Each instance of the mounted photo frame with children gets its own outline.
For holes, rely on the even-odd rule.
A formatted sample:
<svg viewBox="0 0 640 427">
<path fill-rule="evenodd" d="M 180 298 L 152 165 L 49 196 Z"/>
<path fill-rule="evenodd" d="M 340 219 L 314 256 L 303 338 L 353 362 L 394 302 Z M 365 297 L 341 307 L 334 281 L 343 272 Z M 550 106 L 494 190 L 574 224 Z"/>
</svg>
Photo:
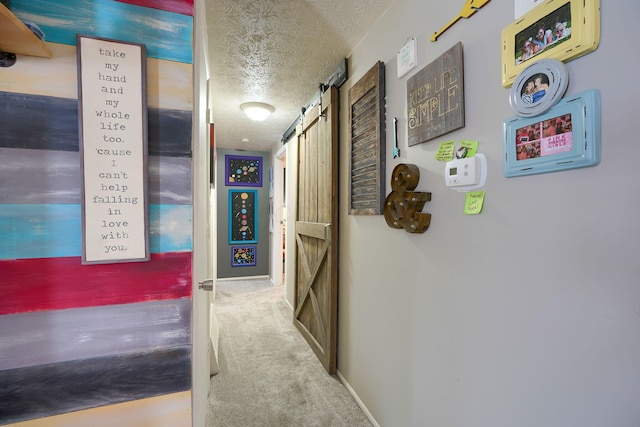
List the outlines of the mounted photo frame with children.
<svg viewBox="0 0 640 427">
<path fill-rule="evenodd" d="M 600 0 L 549 0 L 535 8 L 503 29 L 502 34 L 502 87 L 510 87 L 521 72 L 535 61 L 541 59 L 556 59 L 563 62 L 569 61 L 592 51 L 598 47 L 600 35 Z"/>
</svg>

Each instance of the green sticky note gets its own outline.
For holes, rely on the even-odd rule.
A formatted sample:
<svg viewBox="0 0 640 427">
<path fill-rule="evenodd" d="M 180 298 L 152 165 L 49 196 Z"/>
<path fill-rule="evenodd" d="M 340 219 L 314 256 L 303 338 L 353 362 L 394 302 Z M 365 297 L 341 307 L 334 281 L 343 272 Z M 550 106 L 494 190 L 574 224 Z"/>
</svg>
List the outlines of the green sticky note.
<svg viewBox="0 0 640 427">
<path fill-rule="evenodd" d="M 465 209 L 464 212 L 467 215 L 474 215 L 478 214 L 482 211 L 485 194 L 482 190 L 481 192 L 467 192 L 466 195 Z"/>
<path fill-rule="evenodd" d="M 455 145 L 455 141 L 445 141 L 440 144 L 438 149 L 435 155 L 435 159 L 439 161 L 449 161 L 453 159 Z"/>
<path fill-rule="evenodd" d="M 473 156 L 476 154 L 478 146 L 478 141 L 470 140 L 461 140 L 461 144 L 459 146 L 464 147 L 468 150 L 467 151 L 466 157 L 468 158 Z"/>
</svg>

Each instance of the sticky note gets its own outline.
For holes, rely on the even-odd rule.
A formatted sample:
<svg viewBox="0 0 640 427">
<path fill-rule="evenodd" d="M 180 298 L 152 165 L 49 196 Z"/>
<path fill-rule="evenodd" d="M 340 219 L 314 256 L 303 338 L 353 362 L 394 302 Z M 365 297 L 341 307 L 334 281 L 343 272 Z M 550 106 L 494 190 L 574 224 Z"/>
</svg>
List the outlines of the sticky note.
<svg viewBox="0 0 640 427">
<path fill-rule="evenodd" d="M 453 159 L 455 145 L 455 141 L 445 141 L 440 144 L 438 149 L 435 155 L 435 159 L 439 161 L 449 161 Z"/>
<path fill-rule="evenodd" d="M 465 209 L 464 212 L 467 215 L 474 215 L 478 214 L 482 211 L 485 194 L 482 190 L 481 192 L 467 192 L 466 195 Z"/>
<path fill-rule="evenodd" d="M 460 145 L 461 147 L 465 147 L 467 150 L 466 158 L 471 157 L 475 155 L 477 151 L 478 145 L 478 141 L 470 140 L 461 140 L 461 144 Z"/>
</svg>

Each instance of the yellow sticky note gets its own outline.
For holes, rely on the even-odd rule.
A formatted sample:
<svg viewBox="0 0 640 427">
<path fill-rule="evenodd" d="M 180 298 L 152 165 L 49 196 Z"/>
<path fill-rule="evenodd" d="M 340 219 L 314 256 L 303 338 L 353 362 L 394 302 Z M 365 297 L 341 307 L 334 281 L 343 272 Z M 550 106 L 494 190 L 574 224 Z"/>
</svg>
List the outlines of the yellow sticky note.
<svg viewBox="0 0 640 427">
<path fill-rule="evenodd" d="M 482 211 L 485 194 L 482 190 L 481 192 L 467 192 L 466 195 L 465 209 L 464 212 L 467 215 L 474 215 L 478 214 Z"/>
<path fill-rule="evenodd" d="M 455 145 L 455 141 L 445 141 L 440 144 L 438 149 L 435 155 L 435 159 L 439 161 L 448 161 L 453 159 Z"/>
<path fill-rule="evenodd" d="M 461 142 L 460 146 L 466 148 L 467 152 L 466 156 L 467 158 L 472 157 L 476 154 L 478 146 L 478 141 L 470 140 L 461 140 Z"/>
</svg>

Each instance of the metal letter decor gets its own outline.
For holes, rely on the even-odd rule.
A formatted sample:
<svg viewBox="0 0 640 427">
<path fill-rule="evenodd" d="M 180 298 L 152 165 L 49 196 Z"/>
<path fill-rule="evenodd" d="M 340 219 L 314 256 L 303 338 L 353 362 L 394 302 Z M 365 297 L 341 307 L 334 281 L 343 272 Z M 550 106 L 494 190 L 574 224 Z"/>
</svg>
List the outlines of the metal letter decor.
<svg viewBox="0 0 640 427">
<path fill-rule="evenodd" d="M 424 233 L 430 225 L 431 218 L 431 214 L 427 213 L 420 213 L 426 202 L 431 200 L 431 192 L 418 192 L 410 191 L 415 189 L 419 181 L 420 174 L 417 166 L 412 164 L 399 164 L 393 170 L 391 183 L 393 190 L 386 198 L 384 212 L 385 220 L 390 227 L 399 229 L 403 228 L 410 233 Z"/>
</svg>

